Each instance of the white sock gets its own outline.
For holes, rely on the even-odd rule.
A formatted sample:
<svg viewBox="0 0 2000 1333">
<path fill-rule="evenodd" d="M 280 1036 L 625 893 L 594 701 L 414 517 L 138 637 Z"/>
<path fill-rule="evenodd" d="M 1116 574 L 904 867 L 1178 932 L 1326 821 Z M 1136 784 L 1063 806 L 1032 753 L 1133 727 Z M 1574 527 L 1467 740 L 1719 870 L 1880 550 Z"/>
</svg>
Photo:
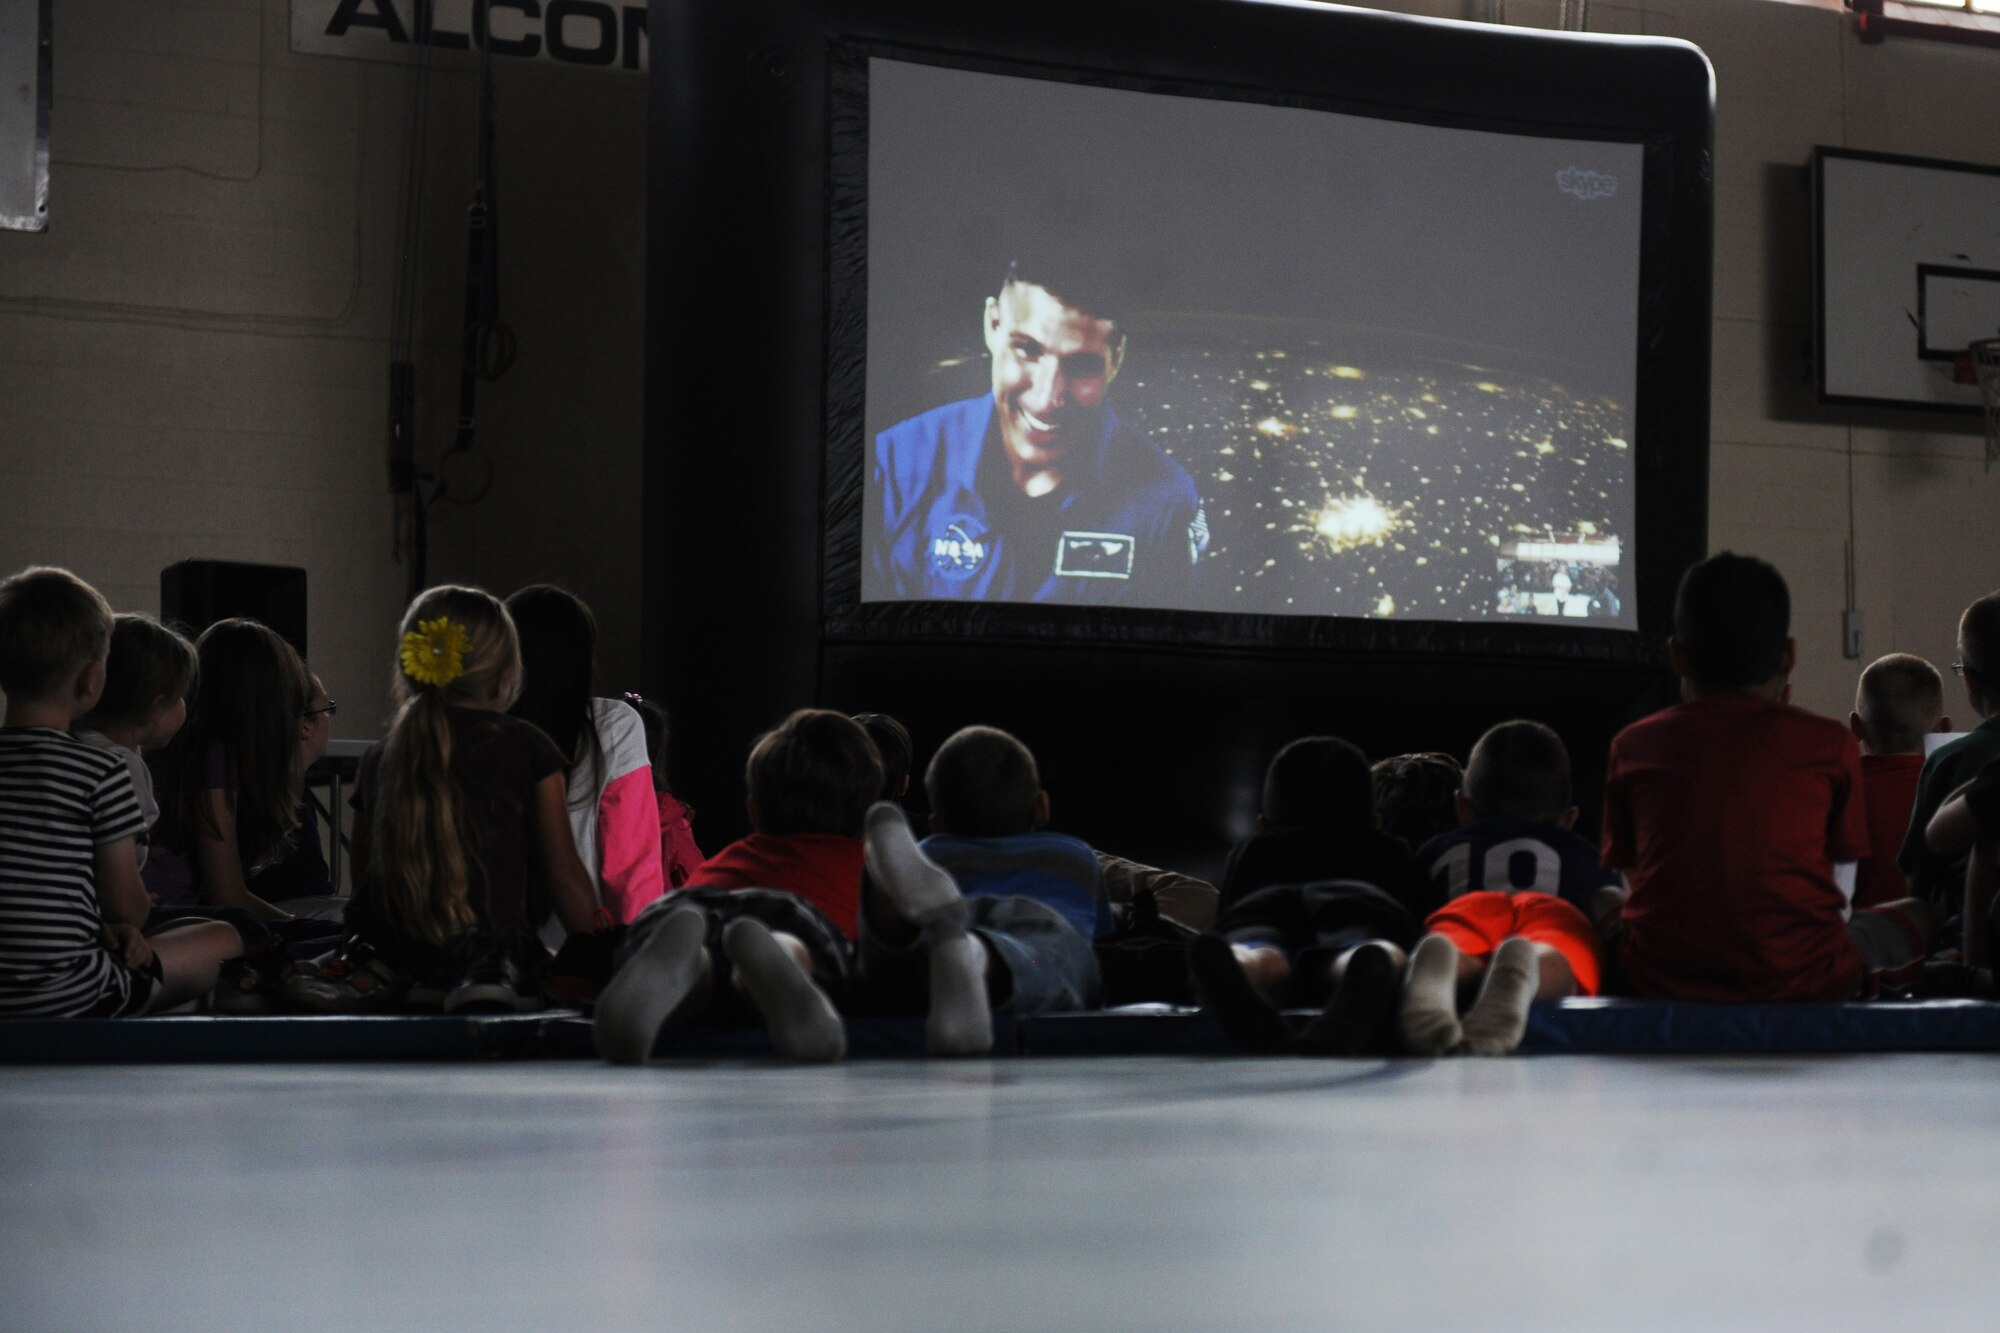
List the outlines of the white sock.
<svg viewBox="0 0 2000 1333">
<path fill-rule="evenodd" d="M 1477 1055 L 1501 1055 L 1516 1049 L 1525 1033 L 1529 1008 L 1539 986 L 1539 961 L 1533 942 L 1519 936 L 1507 939 L 1496 949 L 1480 993 L 1463 1022 L 1463 1034 L 1468 1052 Z"/>
<path fill-rule="evenodd" d="M 1441 935 L 1428 934 L 1418 944 L 1410 958 L 1399 1015 L 1399 1030 L 1406 1046 L 1412 1054 L 1431 1056 L 1447 1053 L 1458 1045 L 1463 1034 L 1456 1010 L 1456 995 L 1459 952 L 1451 940 Z"/>
<path fill-rule="evenodd" d="M 866 813 L 866 861 L 869 874 L 905 920 L 927 926 L 944 919 L 962 925 L 963 899 L 951 876 L 920 850 L 903 809 L 892 802 L 878 802 Z"/>
<path fill-rule="evenodd" d="M 773 1046 L 785 1057 L 802 1062 L 825 1063 L 839 1060 L 845 1053 L 845 1027 L 829 999 L 799 966 L 793 956 L 761 921 L 741 917 L 724 927 L 721 947 L 734 966 L 738 984 L 765 1019 Z"/>
<path fill-rule="evenodd" d="M 644 1064 L 663 1025 L 700 982 L 707 922 L 702 910 L 684 906 L 672 911 L 610 980 L 596 1002 L 593 1019 L 593 1044 L 601 1057 L 616 1064 Z"/>
<path fill-rule="evenodd" d="M 986 947 L 978 937 L 963 931 L 930 941 L 930 1001 L 927 1035 L 929 1053 L 939 1056 L 966 1056 L 990 1054 L 993 1044 L 992 1020 L 986 981 Z"/>
</svg>

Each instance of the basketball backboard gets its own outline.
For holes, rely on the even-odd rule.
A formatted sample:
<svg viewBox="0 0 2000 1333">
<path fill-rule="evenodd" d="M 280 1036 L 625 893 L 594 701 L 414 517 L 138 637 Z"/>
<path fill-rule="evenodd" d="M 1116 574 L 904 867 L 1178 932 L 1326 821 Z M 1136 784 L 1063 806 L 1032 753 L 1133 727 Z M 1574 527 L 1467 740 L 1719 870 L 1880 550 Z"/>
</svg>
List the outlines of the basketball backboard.
<svg viewBox="0 0 2000 1333">
<path fill-rule="evenodd" d="M 2000 336 L 2000 167 L 1819 147 L 1813 159 L 1816 217 L 1818 390 L 1822 401 L 1981 411 L 1980 390 L 1954 377 L 1954 363 L 1974 340 Z"/>
</svg>

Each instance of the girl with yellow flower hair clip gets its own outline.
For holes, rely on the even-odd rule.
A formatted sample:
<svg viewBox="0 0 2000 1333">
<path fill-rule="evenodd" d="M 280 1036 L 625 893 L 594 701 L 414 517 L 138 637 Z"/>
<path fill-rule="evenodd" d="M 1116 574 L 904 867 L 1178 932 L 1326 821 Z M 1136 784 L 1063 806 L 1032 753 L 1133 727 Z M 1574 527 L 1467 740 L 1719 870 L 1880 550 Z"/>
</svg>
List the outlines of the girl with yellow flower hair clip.
<svg viewBox="0 0 2000 1333">
<path fill-rule="evenodd" d="M 362 757 L 356 785 L 355 889 L 345 917 L 349 933 L 338 958 L 291 988 L 295 999 L 321 1012 L 350 1012 L 399 1004 L 440 1004 L 447 1012 L 516 1011 L 537 1007 L 546 952 L 535 936 L 553 914 L 571 932 L 592 930 L 596 897 L 571 835 L 564 780 L 565 758 L 538 728 L 506 714 L 522 687 L 522 667 L 517 633 L 504 605 L 482 589 L 444 585 L 424 592 L 407 609 L 399 632 L 393 687 L 399 707 L 385 740 Z"/>
</svg>

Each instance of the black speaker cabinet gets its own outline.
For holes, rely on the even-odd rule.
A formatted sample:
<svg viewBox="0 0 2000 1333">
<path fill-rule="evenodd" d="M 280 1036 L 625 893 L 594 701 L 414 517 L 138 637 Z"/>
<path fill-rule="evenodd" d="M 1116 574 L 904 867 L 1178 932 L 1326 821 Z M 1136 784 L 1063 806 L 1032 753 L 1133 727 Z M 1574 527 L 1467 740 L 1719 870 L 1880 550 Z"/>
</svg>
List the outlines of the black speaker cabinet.
<svg viewBox="0 0 2000 1333">
<path fill-rule="evenodd" d="M 220 620 L 239 617 L 259 620 L 291 643 L 303 657 L 307 654 L 307 573 L 303 568 L 190 558 L 172 565 L 161 571 L 161 618 L 193 636 Z"/>
</svg>

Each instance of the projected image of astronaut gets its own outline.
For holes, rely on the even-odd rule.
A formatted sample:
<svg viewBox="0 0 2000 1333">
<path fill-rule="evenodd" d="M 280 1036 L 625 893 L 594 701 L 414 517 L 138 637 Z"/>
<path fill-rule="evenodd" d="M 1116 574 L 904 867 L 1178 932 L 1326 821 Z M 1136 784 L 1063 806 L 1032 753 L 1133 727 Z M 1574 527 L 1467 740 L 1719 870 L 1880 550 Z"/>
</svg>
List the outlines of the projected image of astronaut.
<svg viewBox="0 0 2000 1333">
<path fill-rule="evenodd" d="M 882 536 L 870 553 L 873 586 L 896 598 L 1171 606 L 1184 604 L 1209 537 L 1199 497 L 1189 473 L 1114 410 L 1108 399 L 1124 360 L 1127 340 L 1114 299 L 1093 286 L 1088 267 L 1059 260 L 1015 260 L 983 308 L 983 340 L 991 366 L 991 392 L 935 408 L 887 428 L 875 440 L 869 493 L 882 519 Z"/>
</svg>

